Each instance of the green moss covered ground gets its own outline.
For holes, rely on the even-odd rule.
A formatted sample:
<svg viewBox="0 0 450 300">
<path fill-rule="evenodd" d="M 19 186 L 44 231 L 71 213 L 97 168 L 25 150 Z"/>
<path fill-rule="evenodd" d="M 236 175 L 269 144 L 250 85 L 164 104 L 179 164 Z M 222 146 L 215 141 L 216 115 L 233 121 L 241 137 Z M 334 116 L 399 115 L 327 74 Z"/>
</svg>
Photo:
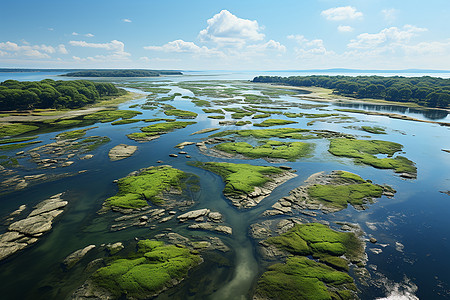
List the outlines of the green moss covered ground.
<svg viewBox="0 0 450 300">
<path fill-rule="evenodd" d="M 20 123 L 13 123 L 15 124 L 9 123 L 0 123 L 0 138 L 4 137 L 15 136 L 28 132 L 39 129 L 39 127 L 38 126 L 22 124 Z"/>
<path fill-rule="evenodd" d="M 293 161 L 298 158 L 306 156 L 310 154 L 314 148 L 314 144 L 305 143 L 301 142 L 286 142 L 274 141 L 270 140 L 259 146 L 254 147 L 246 142 L 226 143 L 222 143 L 213 147 L 222 151 L 233 154 L 240 154 L 252 158 L 271 158 L 284 159 L 288 160 Z"/>
<path fill-rule="evenodd" d="M 254 124 L 254 126 L 261 127 L 268 127 L 272 126 L 285 125 L 289 124 L 298 123 L 298 122 L 288 120 L 278 119 L 267 119 L 262 122 L 257 124 Z"/>
<path fill-rule="evenodd" d="M 164 111 L 164 113 L 169 116 L 174 116 L 180 118 L 192 119 L 197 117 L 198 114 L 194 112 L 177 109 L 171 109 Z"/>
<path fill-rule="evenodd" d="M 302 132 L 303 133 L 310 131 L 305 129 L 289 128 L 279 128 L 277 129 L 269 129 L 247 130 L 228 130 L 217 133 L 209 136 L 212 137 L 221 137 L 231 135 L 238 135 L 244 137 L 264 138 L 278 137 L 281 138 L 293 138 L 295 139 L 297 135 L 303 136 Z"/>
<path fill-rule="evenodd" d="M 376 168 L 387 169 L 392 169 L 398 173 L 408 173 L 414 175 L 418 174 L 413 162 L 406 158 L 401 156 L 398 156 L 391 158 L 395 153 L 402 150 L 403 146 L 397 143 L 378 140 L 366 140 L 344 139 L 332 139 L 330 142 L 329 152 L 334 155 L 354 158 L 355 162 L 370 165 Z M 389 158 L 376 158 L 376 154 L 386 154 Z"/>
<path fill-rule="evenodd" d="M 148 205 L 148 201 L 154 204 L 160 205 L 164 203 L 164 200 L 162 196 L 163 193 L 171 189 L 181 189 L 181 184 L 180 180 L 186 176 L 184 172 L 169 166 L 159 166 L 157 167 L 150 167 L 142 171 L 137 175 L 133 176 L 129 176 L 119 179 L 118 184 L 118 192 L 116 195 L 105 200 L 106 205 L 134 209 L 140 208 Z"/>
<path fill-rule="evenodd" d="M 364 131 L 375 134 L 386 134 L 385 129 L 380 127 L 374 126 L 373 127 L 369 126 L 361 126 L 361 129 Z"/>
<path fill-rule="evenodd" d="M 0 151 L 4 151 L 11 150 L 19 149 L 25 147 L 38 143 L 40 143 L 43 141 L 32 141 L 28 142 L 16 144 L 11 143 L 3 145 L 0 145 Z"/>
<path fill-rule="evenodd" d="M 217 174 L 222 177 L 225 183 L 225 187 L 223 192 L 225 196 L 236 195 L 245 195 L 253 192 L 255 187 L 263 186 L 265 183 L 271 180 L 269 176 L 274 174 L 278 174 L 284 172 L 282 169 L 274 167 L 258 166 L 247 164 L 221 163 L 209 162 L 204 163 L 198 162 L 193 165 L 208 170 Z"/>
<path fill-rule="evenodd" d="M 91 114 L 84 116 L 84 119 L 93 121 L 105 123 L 112 122 L 119 119 L 130 119 L 140 114 L 142 114 L 142 112 L 130 110 L 108 110 L 104 111 L 101 111 Z"/>
<path fill-rule="evenodd" d="M 147 126 L 140 129 L 143 132 L 127 134 L 127 137 L 134 140 L 144 140 L 149 137 L 165 134 L 174 130 L 187 127 L 189 125 L 195 124 L 197 122 L 189 121 L 191 122 L 185 121 L 169 121 L 171 122 L 158 123 Z"/>
<path fill-rule="evenodd" d="M 348 262 L 339 256 L 344 255 L 350 259 L 357 257 L 364 251 L 362 244 L 353 233 L 345 232 L 337 232 L 322 224 L 312 223 L 295 225 L 291 230 L 279 236 L 268 238 L 266 242 L 295 255 L 288 258 L 285 263 L 271 265 L 258 281 L 256 291 L 257 295 L 271 299 L 353 299 L 356 288 L 351 277 L 342 271 L 348 271 Z M 315 261 L 306 257 L 310 255 L 320 260 Z"/>
<path fill-rule="evenodd" d="M 128 258 L 115 259 L 106 266 L 96 271 L 92 276 L 92 282 L 96 285 L 106 289 L 119 299 L 122 296 L 128 299 L 146 299 L 157 294 L 165 289 L 173 286 L 187 276 L 189 270 L 202 262 L 201 257 L 182 246 L 166 245 L 162 242 L 151 240 L 143 240 L 138 242 L 138 249 L 136 253 L 130 254 Z"/>
<path fill-rule="evenodd" d="M 86 132 L 91 129 L 95 128 L 97 127 L 90 127 L 90 128 L 74 130 L 70 131 L 63 132 L 56 135 L 56 139 L 73 139 L 82 138 L 84 135 L 85 137 Z"/>
</svg>

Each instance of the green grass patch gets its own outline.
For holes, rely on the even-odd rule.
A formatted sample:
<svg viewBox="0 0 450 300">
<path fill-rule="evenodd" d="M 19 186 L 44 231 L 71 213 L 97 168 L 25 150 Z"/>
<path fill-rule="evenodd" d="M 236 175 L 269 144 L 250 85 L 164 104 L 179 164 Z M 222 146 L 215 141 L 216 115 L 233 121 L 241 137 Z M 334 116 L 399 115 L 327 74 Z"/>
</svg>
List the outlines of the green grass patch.
<svg viewBox="0 0 450 300">
<path fill-rule="evenodd" d="M 0 140 L 0 145 L 3 144 L 17 143 L 22 142 L 29 141 L 37 138 L 37 136 L 33 136 L 31 137 L 13 138 L 4 139 Z"/>
<path fill-rule="evenodd" d="M 353 280 L 348 274 L 336 270 L 324 264 L 309 259 L 305 257 L 295 256 L 287 259 L 286 263 L 282 264 L 277 264 L 270 266 L 268 271 L 264 273 L 257 283 L 256 294 L 268 299 L 290 299 L 309 300 L 342 299 L 333 297 L 334 291 L 339 290 L 346 291 L 348 288 L 356 290 Z"/>
<path fill-rule="evenodd" d="M 30 141 L 30 142 L 15 144 L 10 144 L 0 145 L 0 151 L 4 151 L 17 149 L 29 146 L 37 143 L 41 143 L 43 141 Z"/>
<path fill-rule="evenodd" d="M 214 119 L 225 119 L 225 116 L 221 115 L 210 115 L 208 116 L 207 117 L 207 118 Z"/>
<path fill-rule="evenodd" d="M 381 127 L 373 126 L 375 127 L 367 126 L 361 126 L 361 129 L 364 131 L 375 134 L 386 134 L 385 129 Z"/>
<path fill-rule="evenodd" d="M 197 106 L 202 107 L 206 107 L 204 106 L 208 107 L 212 105 L 209 102 L 209 101 L 197 99 L 193 100 L 190 101 L 195 104 Z"/>
<path fill-rule="evenodd" d="M 213 147 L 222 151 L 233 154 L 240 154 L 252 158 L 273 158 L 284 159 L 288 160 L 293 161 L 298 158 L 310 155 L 314 148 L 314 144 L 305 143 L 301 142 L 288 142 L 268 141 L 264 144 L 259 146 L 254 147 L 246 142 L 226 143 L 222 143 Z"/>
<path fill-rule="evenodd" d="M 169 116 L 175 116 L 181 118 L 186 118 L 191 119 L 196 118 L 198 114 L 194 112 L 177 109 L 172 109 L 164 111 L 165 114 Z"/>
<path fill-rule="evenodd" d="M 101 111 L 91 114 L 84 116 L 85 121 L 86 120 L 93 120 L 93 121 L 105 123 L 112 122 L 119 119 L 130 119 L 140 114 L 142 114 L 143 113 L 139 111 L 127 110 L 107 110 L 105 111 Z"/>
<path fill-rule="evenodd" d="M 98 269 L 91 277 L 94 284 L 106 289 L 118 298 L 123 297 L 137 299 L 147 299 L 165 289 L 173 286 L 187 276 L 189 269 L 201 263 L 202 259 L 199 255 L 194 254 L 188 249 L 181 246 L 170 245 L 166 245 L 162 242 L 147 240 L 143 240 L 138 242 L 138 249 L 136 253 L 131 253 L 128 258 L 122 258 L 116 259 L 111 262 L 105 267 Z"/>
<path fill-rule="evenodd" d="M 263 139 L 274 137 L 283 138 L 291 138 L 295 139 L 299 135 L 306 132 L 311 132 L 305 129 L 287 128 L 279 128 L 277 129 L 270 129 L 248 130 L 231 130 L 223 131 L 209 136 L 212 137 L 221 137 L 231 135 L 238 135 L 244 137 L 251 137 Z"/>
<path fill-rule="evenodd" d="M 119 179 L 118 184 L 118 192 L 116 195 L 105 200 L 106 205 L 127 208 L 137 209 L 148 205 L 148 201 L 154 204 L 159 205 L 163 204 L 164 200 L 162 197 L 163 192 L 170 190 L 172 188 L 181 190 L 181 185 L 180 180 L 186 176 L 184 172 L 169 166 L 161 166 L 157 167 L 150 167 L 144 170 L 137 175 L 133 176 L 129 176 Z"/>
<path fill-rule="evenodd" d="M 267 119 L 262 122 L 257 124 L 254 124 L 254 126 L 261 127 L 268 127 L 272 126 L 285 125 L 289 124 L 298 123 L 298 122 L 288 120 L 278 119 Z"/>
<path fill-rule="evenodd" d="M 417 174 L 417 170 L 413 162 L 406 158 L 401 156 L 398 156 L 394 158 L 389 157 L 402 150 L 403 146 L 397 143 L 378 140 L 366 140 L 344 139 L 332 139 L 330 142 L 329 152 L 336 156 L 341 156 L 354 158 L 355 162 L 370 165 L 376 168 L 385 169 L 392 169 L 398 173 L 402 173 Z M 388 158 L 376 158 L 376 154 L 384 154 L 388 155 Z"/>
<path fill-rule="evenodd" d="M 244 195 L 253 192 L 255 187 L 263 186 L 266 182 L 271 181 L 269 175 L 278 174 L 283 172 L 281 168 L 262 166 L 256 166 L 248 164 L 221 163 L 209 162 L 203 163 L 201 162 L 197 162 L 192 165 L 211 171 L 221 176 L 225 183 L 225 187 L 223 191 L 225 196 Z"/>
<path fill-rule="evenodd" d="M 151 133 L 162 134 L 167 133 L 176 129 L 184 128 L 190 125 L 195 124 L 196 124 L 196 122 L 190 121 L 173 121 L 171 122 L 159 123 L 150 125 L 140 129 L 142 130 L 140 131 L 147 133 Z"/>
<path fill-rule="evenodd" d="M 126 119 L 124 120 L 120 120 L 112 122 L 111 125 L 121 125 L 135 123 L 142 121 L 141 119 Z"/>
<path fill-rule="evenodd" d="M 206 113 L 213 113 L 220 114 L 224 114 L 224 111 L 221 109 L 201 109 Z"/>
<path fill-rule="evenodd" d="M 28 132 L 33 131 L 39 129 L 39 127 L 38 126 L 22 124 L 23 123 L 16 123 L 12 124 L 8 123 L 0 123 L 0 138 L 6 137 L 15 136 Z"/>
<path fill-rule="evenodd" d="M 90 127 L 90 128 L 74 130 L 70 131 L 63 132 L 56 135 L 56 139 L 76 139 L 84 137 L 87 131 L 88 130 L 96 128 L 97 127 Z"/>
</svg>

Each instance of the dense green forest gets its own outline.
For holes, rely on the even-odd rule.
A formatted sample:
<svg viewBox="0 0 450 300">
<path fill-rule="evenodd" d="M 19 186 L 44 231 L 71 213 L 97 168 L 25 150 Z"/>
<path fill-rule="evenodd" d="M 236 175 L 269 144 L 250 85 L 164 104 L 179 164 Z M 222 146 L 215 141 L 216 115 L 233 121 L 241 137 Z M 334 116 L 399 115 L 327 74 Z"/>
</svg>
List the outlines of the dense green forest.
<svg viewBox="0 0 450 300">
<path fill-rule="evenodd" d="M 14 80 L 6 80 L 0 84 L 0 111 L 11 110 L 19 110 L 41 108 L 78 108 L 94 102 L 102 97 L 109 96 L 118 96 L 126 93 L 124 90 L 116 88 L 112 83 L 98 83 L 85 80 L 63 81 L 56 81 L 49 79 L 33 82 L 22 82 Z"/>
<path fill-rule="evenodd" d="M 314 86 L 333 89 L 335 94 L 357 98 L 364 98 L 383 99 L 388 101 L 407 102 L 413 102 L 424 106 L 446 108 L 450 106 L 450 79 L 445 79 L 427 76 L 419 77 L 406 77 L 394 76 L 390 77 L 374 76 L 330 76 L 314 75 L 312 76 L 293 76 L 289 77 L 267 76 L 261 76 L 253 78 L 253 82 L 271 83 L 284 84 L 294 86 L 302 86 L 307 87 Z"/>
<path fill-rule="evenodd" d="M 157 77 L 163 75 L 182 75 L 182 73 L 178 71 L 162 70 L 134 70 L 129 69 L 125 70 L 87 70 L 72 72 L 60 76 L 77 77 Z"/>
</svg>

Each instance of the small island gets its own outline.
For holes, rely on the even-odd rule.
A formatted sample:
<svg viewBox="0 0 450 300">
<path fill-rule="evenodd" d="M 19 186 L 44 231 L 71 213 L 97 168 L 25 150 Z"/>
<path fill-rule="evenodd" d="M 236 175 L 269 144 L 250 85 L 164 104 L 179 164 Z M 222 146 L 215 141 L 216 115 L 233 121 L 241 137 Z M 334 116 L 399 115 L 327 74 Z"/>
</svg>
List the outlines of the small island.
<svg viewBox="0 0 450 300">
<path fill-rule="evenodd" d="M 95 70 L 86 70 L 70 72 L 60 76 L 73 77 L 157 77 L 167 75 L 183 75 L 183 73 L 179 71 L 165 70 L 147 70 L 125 69 L 99 69 Z"/>
</svg>

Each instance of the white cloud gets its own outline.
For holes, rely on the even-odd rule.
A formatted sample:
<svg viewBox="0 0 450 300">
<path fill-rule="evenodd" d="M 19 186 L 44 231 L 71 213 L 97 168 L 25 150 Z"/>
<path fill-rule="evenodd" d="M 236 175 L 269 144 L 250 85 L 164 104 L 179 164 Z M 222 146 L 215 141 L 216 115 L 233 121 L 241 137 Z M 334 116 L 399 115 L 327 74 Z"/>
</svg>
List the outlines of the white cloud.
<svg viewBox="0 0 450 300">
<path fill-rule="evenodd" d="M 405 25 L 402 29 L 395 27 L 386 28 L 377 33 L 372 34 L 368 33 L 363 33 L 358 35 L 356 39 L 352 39 L 348 45 L 349 48 L 362 49 L 372 49 L 377 47 L 389 45 L 394 44 L 403 44 L 409 41 L 413 37 L 422 32 L 427 31 L 427 29 L 418 27 L 411 25 Z"/>
<path fill-rule="evenodd" d="M 322 39 L 316 39 L 310 40 L 306 38 L 302 35 L 289 35 L 288 38 L 296 41 L 298 45 L 294 50 L 297 55 L 297 58 L 301 58 L 310 57 L 321 55 L 330 55 L 335 54 L 333 51 L 327 50 Z"/>
<path fill-rule="evenodd" d="M 263 44 L 259 44 L 251 45 L 247 47 L 250 50 L 258 51 L 260 52 L 273 51 L 282 52 L 286 52 L 286 47 L 280 43 L 276 41 L 272 40 L 269 40 L 269 41 Z"/>
<path fill-rule="evenodd" d="M 392 9 L 386 9 L 382 10 L 382 13 L 386 22 L 391 23 L 392 23 L 396 20 L 398 12 L 396 9 L 390 8 Z"/>
<path fill-rule="evenodd" d="M 84 41 L 69 41 L 70 46 L 89 48 L 102 49 L 113 52 L 107 55 L 98 55 L 93 57 L 89 57 L 86 59 L 104 60 L 111 59 L 116 60 L 120 60 L 127 59 L 131 54 L 124 51 L 125 46 L 124 43 L 117 40 L 114 40 L 108 43 L 91 43 Z"/>
<path fill-rule="evenodd" d="M 450 39 L 446 39 L 448 40 L 442 41 L 423 42 L 413 45 L 404 45 L 403 48 L 408 55 L 447 55 L 447 58 L 450 54 Z"/>
<path fill-rule="evenodd" d="M 234 46 L 241 47 L 248 42 L 260 41 L 264 39 L 264 34 L 260 32 L 263 29 L 257 24 L 259 22 L 240 18 L 226 10 L 222 10 L 221 12 L 215 15 L 210 19 L 207 20 L 208 27 L 200 31 L 199 35 L 199 39 L 204 42 L 213 42 L 223 46 Z"/>
<path fill-rule="evenodd" d="M 132 21 L 132 20 L 125 18 L 121 20 L 124 22 L 129 23 L 133 22 Z"/>
<path fill-rule="evenodd" d="M 52 54 L 56 52 L 55 48 L 51 46 L 45 45 L 19 45 L 13 42 L 8 41 L 6 42 L 0 42 L 0 50 L 2 50 L 2 56 L 18 56 L 36 58 L 51 58 L 48 54 Z"/>
<path fill-rule="evenodd" d="M 73 37 L 74 36 L 78 36 L 80 34 L 76 32 L 72 32 Z"/>
<path fill-rule="evenodd" d="M 61 44 L 59 45 L 58 45 L 57 49 L 59 53 L 64 54 L 68 54 L 68 52 L 66 48 L 65 49 L 65 45 Z"/>
<path fill-rule="evenodd" d="M 208 55 L 219 55 L 223 54 L 219 51 L 214 49 L 209 49 L 208 47 L 204 46 L 201 47 L 192 42 L 188 42 L 181 40 L 177 40 L 166 43 L 162 46 L 147 46 L 143 48 L 147 50 L 167 52 L 188 53 Z"/>
<path fill-rule="evenodd" d="M 328 9 L 321 12 L 321 15 L 327 19 L 327 20 L 336 21 L 359 19 L 363 17 L 363 13 L 356 10 L 356 8 L 350 6 L 347 6 L 343 7 L 337 7 Z"/>
<path fill-rule="evenodd" d="M 86 37 L 94 37 L 94 35 L 90 33 L 85 34 Z"/>
<path fill-rule="evenodd" d="M 339 32 L 351 32 L 355 29 L 353 27 L 345 25 L 339 25 L 337 29 L 338 29 Z"/>
</svg>

